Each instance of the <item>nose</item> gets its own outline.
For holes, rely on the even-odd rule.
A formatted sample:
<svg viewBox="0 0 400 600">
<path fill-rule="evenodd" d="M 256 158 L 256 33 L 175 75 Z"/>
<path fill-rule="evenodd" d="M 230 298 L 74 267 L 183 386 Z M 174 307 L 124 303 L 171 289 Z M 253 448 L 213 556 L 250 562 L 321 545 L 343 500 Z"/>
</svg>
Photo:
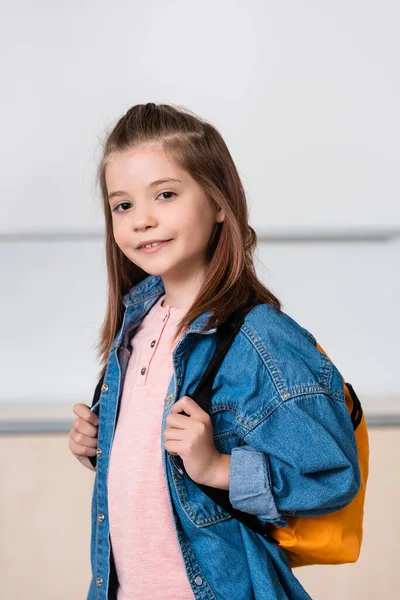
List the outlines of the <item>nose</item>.
<svg viewBox="0 0 400 600">
<path fill-rule="evenodd" d="M 133 231 L 143 231 L 150 227 L 154 227 L 157 222 L 155 216 L 147 208 L 143 207 L 142 209 L 136 209 L 133 218 Z"/>
</svg>

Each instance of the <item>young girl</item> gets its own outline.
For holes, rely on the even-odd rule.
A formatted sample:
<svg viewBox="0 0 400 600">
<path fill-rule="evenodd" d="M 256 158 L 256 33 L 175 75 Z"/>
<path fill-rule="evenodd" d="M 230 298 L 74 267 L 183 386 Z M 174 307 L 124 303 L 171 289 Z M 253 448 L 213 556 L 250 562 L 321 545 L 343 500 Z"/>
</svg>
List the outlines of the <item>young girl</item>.
<svg viewBox="0 0 400 600">
<path fill-rule="evenodd" d="M 359 492 L 360 476 L 352 424 L 344 400 L 343 381 L 335 365 L 316 348 L 311 334 L 283 312 L 279 301 L 257 277 L 253 262 L 257 234 L 249 224 L 245 192 L 229 151 L 216 128 L 184 109 L 153 103 L 133 106 L 117 123 L 106 140 L 99 176 L 105 214 L 108 281 L 108 305 L 99 346 L 102 367 L 99 397 L 92 409 L 80 403 L 73 408 L 78 416 L 70 432 L 70 449 L 85 466 L 96 469 L 92 509 L 91 563 L 93 575 L 87 599 L 148 600 L 255 600 L 311 599 L 292 572 L 284 549 L 247 527 L 202 491 L 197 484 L 228 491 L 232 507 L 279 527 L 287 525 L 285 515 L 316 516 L 341 509 Z M 215 376 L 207 413 L 191 397 L 215 351 L 218 327 L 237 309 L 247 309 L 245 319 Z"/>
</svg>

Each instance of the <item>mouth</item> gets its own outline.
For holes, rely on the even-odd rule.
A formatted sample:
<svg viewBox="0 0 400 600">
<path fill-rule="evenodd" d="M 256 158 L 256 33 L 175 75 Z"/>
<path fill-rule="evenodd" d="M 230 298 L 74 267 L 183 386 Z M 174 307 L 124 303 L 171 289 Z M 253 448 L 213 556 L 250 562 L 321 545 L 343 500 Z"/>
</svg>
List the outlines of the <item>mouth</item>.
<svg viewBox="0 0 400 600">
<path fill-rule="evenodd" d="M 172 239 L 161 242 L 154 243 L 154 245 L 145 246 L 141 246 L 137 249 L 141 252 L 147 254 L 151 254 L 155 253 L 159 251 L 166 246 L 172 241 L 174 240 L 172 240 Z"/>
</svg>

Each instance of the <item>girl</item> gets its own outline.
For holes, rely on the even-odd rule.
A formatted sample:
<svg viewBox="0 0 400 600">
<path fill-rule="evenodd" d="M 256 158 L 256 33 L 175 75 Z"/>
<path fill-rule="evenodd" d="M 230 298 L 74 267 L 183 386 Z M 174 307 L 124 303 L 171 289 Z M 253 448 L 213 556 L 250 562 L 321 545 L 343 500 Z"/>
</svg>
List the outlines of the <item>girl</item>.
<svg viewBox="0 0 400 600">
<path fill-rule="evenodd" d="M 70 449 L 85 466 L 96 468 L 92 510 L 91 564 L 93 575 L 87 599 L 148 600 L 253 600 L 311 599 L 292 572 L 284 550 L 239 521 L 205 494 L 197 484 L 228 491 L 232 507 L 257 517 L 260 522 L 286 526 L 285 515 L 316 516 L 341 509 L 356 496 L 360 483 L 357 452 L 351 421 L 344 400 L 343 381 L 335 365 L 316 348 L 313 336 L 282 311 L 280 301 L 256 276 L 253 259 L 257 238 L 249 223 L 245 193 L 231 156 L 219 132 L 211 125 L 177 106 L 149 104 L 133 106 L 117 123 L 107 138 L 98 173 L 105 211 L 108 305 L 99 345 L 102 369 L 94 406 L 76 405 L 73 410 L 78 416 L 70 432 Z M 246 309 L 246 317 L 214 378 L 207 413 L 191 397 L 215 351 L 218 327 L 237 309 Z"/>
</svg>

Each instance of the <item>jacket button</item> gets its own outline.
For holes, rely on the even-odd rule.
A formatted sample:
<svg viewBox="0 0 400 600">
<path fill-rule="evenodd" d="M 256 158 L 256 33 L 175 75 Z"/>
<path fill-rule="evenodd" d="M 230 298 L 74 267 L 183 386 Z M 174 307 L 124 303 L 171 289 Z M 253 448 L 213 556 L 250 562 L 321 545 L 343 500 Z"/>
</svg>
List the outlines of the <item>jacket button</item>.
<svg viewBox="0 0 400 600">
<path fill-rule="evenodd" d="M 171 394 L 167 396 L 165 400 L 165 402 L 168 402 L 172 400 L 173 398 L 173 394 Z"/>
<path fill-rule="evenodd" d="M 103 522 L 105 517 L 104 518 L 104 514 L 100 513 L 99 512 L 98 518 L 98 522 L 101 522 L 99 523 Z"/>
<path fill-rule="evenodd" d="M 96 579 L 96 583 L 98 587 L 102 586 L 103 582 L 102 578 L 101 577 L 97 577 Z"/>
<path fill-rule="evenodd" d="M 153 340 L 151 343 L 151 347 L 155 347 L 154 346 L 156 342 L 156 340 Z"/>
<path fill-rule="evenodd" d="M 108 390 L 108 386 L 105 382 L 102 386 L 101 391 L 104 392 Z"/>
<path fill-rule="evenodd" d="M 100 447 L 98 447 L 96 451 L 96 455 L 99 456 L 102 454 L 102 451 Z"/>
<path fill-rule="evenodd" d="M 195 579 L 195 581 L 196 585 L 200 586 L 201 585 L 203 581 L 201 577 L 199 576 L 198 575 Z"/>
<path fill-rule="evenodd" d="M 144 375 L 146 371 L 146 369 L 144 366 L 141 370 L 141 374 Z"/>
</svg>

